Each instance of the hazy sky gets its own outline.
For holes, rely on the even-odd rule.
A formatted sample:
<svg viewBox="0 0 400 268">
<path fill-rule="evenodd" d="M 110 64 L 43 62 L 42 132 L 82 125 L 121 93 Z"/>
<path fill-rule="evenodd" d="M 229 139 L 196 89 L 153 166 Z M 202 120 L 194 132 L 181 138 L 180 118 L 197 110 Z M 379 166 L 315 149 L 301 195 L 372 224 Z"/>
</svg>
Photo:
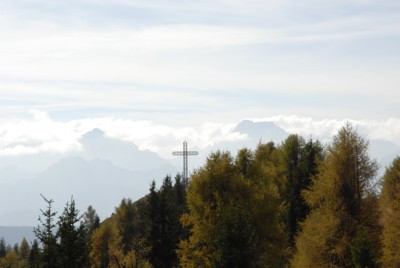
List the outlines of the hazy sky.
<svg viewBox="0 0 400 268">
<path fill-rule="evenodd" d="M 287 129 L 307 134 L 313 131 L 330 131 L 346 119 L 353 119 L 379 137 L 387 137 L 393 141 L 400 135 L 399 103 L 400 97 L 400 0 L 328 0 L 324 1 L 220 0 L 205 1 L 149 0 L 1 0 L 0 5 L 0 154 L 16 154 L 50 150 L 67 151 L 79 148 L 78 137 L 93 127 L 102 127 L 108 135 L 135 141 L 140 147 L 160 151 L 168 139 L 174 142 L 189 137 L 196 143 L 206 145 L 225 138 L 241 138 L 231 134 L 233 124 L 245 118 L 268 119 L 279 123 Z"/>
</svg>

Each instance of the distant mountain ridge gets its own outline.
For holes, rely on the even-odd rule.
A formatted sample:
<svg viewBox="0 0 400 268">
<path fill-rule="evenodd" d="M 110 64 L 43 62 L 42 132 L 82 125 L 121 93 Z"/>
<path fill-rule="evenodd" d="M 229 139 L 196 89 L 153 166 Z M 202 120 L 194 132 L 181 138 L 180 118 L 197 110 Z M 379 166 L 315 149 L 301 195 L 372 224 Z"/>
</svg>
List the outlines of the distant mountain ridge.
<svg viewBox="0 0 400 268">
<path fill-rule="evenodd" d="M 106 136 L 102 130 L 96 128 L 82 136 L 80 141 L 84 149 L 79 155 L 85 159 L 108 159 L 117 166 L 132 171 L 148 171 L 161 168 L 170 165 L 168 161 L 162 158 L 157 154 L 148 150 L 140 150 L 135 144 L 112 138 Z"/>
<path fill-rule="evenodd" d="M 250 139 L 257 140 L 263 140 L 264 142 L 273 141 L 277 143 L 284 140 L 290 134 L 272 122 L 255 122 L 248 120 L 243 120 L 234 128 L 233 132 L 238 132 L 243 134 L 247 134 Z"/>
<path fill-rule="evenodd" d="M 147 193 L 151 180 L 155 180 L 160 183 L 165 175 L 174 173 L 174 170 L 168 167 L 148 172 L 135 172 L 115 166 L 110 160 L 98 159 L 94 159 L 89 161 L 79 157 L 71 157 L 62 160 L 51 166 L 33 179 L 22 181 L 16 185 L 3 183 L 1 186 L 3 192 L 2 197 L 8 202 L 0 204 L 0 224 L 5 225 L 34 224 L 44 203 L 39 194 L 42 194 L 47 198 L 55 200 L 55 210 L 62 212 L 63 205 L 70 200 L 72 196 L 76 201 L 77 205 L 83 213 L 89 204 L 94 207 L 102 217 L 107 217 L 125 196 L 134 199 L 138 199 Z"/>
</svg>

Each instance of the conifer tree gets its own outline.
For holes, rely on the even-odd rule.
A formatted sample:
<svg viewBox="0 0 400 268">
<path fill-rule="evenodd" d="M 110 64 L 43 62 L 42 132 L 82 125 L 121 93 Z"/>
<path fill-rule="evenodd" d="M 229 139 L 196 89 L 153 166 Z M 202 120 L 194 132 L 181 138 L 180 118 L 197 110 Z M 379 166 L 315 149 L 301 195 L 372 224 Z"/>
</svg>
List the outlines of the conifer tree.
<svg viewBox="0 0 400 268">
<path fill-rule="evenodd" d="M 158 238 L 160 241 L 159 248 L 154 250 L 158 258 L 158 264 L 153 266 L 162 267 L 171 267 L 176 264 L 175 246 L 178 242 L 174 229 L 179 222 L 177 218 L 175 218 L 174 211 L 176 207 L 176 198 L 175 193 L 173 189 L 172 181 L 170 176 L 166 176 L 159 192 L 159 196 L 160 200 L 159 205 L 159 219 L 160 237 Z"/>
<path fill-rule="evenodd" d="M 280 169 L 281 178 L 284 179 L 284 187 L 282 190 L 282 198 L 286 208 L 284 214 L 284 219 L 288 241 L 291 246 L 294 246 L 294 241 L 299 229 L 299 223 L 304 220 L 310 209 L 302 195 L 302 191 L 306 190 L 311 185 L 311 177 L 315 175 L 317 171 L 317 163 L 322 160 L 323 149 L 319 142 L 315 142 L 311 140 L 306 143 L 304 139 L 297 135 L 290 135 L 283 143 L 279 149 L 280 157 Z"/>
<path fill-rule="evenodd" d="M 282 236 L 282 230 L 279 224 L 279 207 L 277 191 L 272 186 L 273 179 L 260 164 L 268 160 L 263 156 L 270 156 L 271 146 L 259 146 L 255 154 L 245 149 L 240 151 L 235 161 L 228 152 L 217 152 L 210 155 L 204 167 L 195 172 L 190 183 L 187 196 L 188 206 L 188 213 L 182 217 L 182 222 L 191 229 L 189 239 L 181 241 L 178 253 L 180 258 L 180 265 L 186 267 L 281 267 L 281 260 L 282 250 L 281 246 Z"/>
<path fill-rule="evenodd" d="M 254 156 L 253 152 L 250 149 L 244 148 L 240 150 L 239 151 L 235 160 L 235 165 L 239 168 L 239 172 L 245 177 L 249 177 L 255 174 L 251 174 L 254 170 L 253 164 L 254 160 Z"/>
<path fill-rule="evenodd" d="M 29 254 L 28 261 L 28 263 L 30 268 L 38 268 L 42 267 L 41 264 L 41 253 L 38 242 L 35 238 L 32 244 L 31 247 Z"/>
<path fill-rule="evenodd" d="M 116 209 L 114 214 L 113 221 L 118 233 L 121 237 L 121 242 L 123 246 L 123 250 L 125 253 L 133 249 L 133 246 L 137 237 L 136 228 L 135 222 L 138 215 L 137 213 L 137 209 L 135 205 L 131 199 L 126 199 L 124 198 Z"/>
<path fill-rule="evenodd" d="M 95 209 L 94 209 L 90 204 L 85 213 L 84 213 L 82 218 L 83 220 L 83 224 L 85 227 L 87 231 L 88 237 L 90 238 L 95 230 L 99 227 L 100 223 L 100 219 Z"/>
<path fill-rule="evenodd" d="M 384 267 L 400 267 L 400 191 L 400 157 L 393 160 L 392 165 L 387 169 L 383 178 L 383 184 L 381 202 L 382 219 L 383 227 L 382 243 L 383 255 L 381 261 Z"/>
<path fill-rule="evenodd" d="M 354 236 L 351 247 L 351 251 L 353 263 L 355 268 L 363 268 L 367 267 L 371 268 L 375 267 L 375 264 L 371 240 L 369 237 L 368 230 L 365 226 L 359 225 L 356 230 L 355 236 Z"/>
<path fill-rule="evenodd" d="M 176 251 L 179 246 L 179 241 L 183 239 L 187 239 L 189 235 L 188 229 L 181 224 L 180 219 L 183 214 L 187 212 L 186 197 L 186 188 L 180 174 L 177 174 L 175 178 L 175 182 L 173 187 L 175 199 L 175 204 L 173 214 L 174 221 L 173 219 L 174 225 L 173 231 L 175 234 L 175 240 L 174 245 L 175 259 L 176 263 L 178 260 L 176 255 Z"/>
<path fill-rule="evenodd" d="M 0 258 L 0 267 L 8 268 L 12 268 L 16 267 L 21 268 L 28 267 L 25 265 L 27 265 L 19 256 L 14 250 L 11 250 L 7 252 L 7 254 L 2 258 Z"/>
<path fill-rule="evenodd" d="M 58 225 L 57 235 L 59 239 L 59 267 L 72 268 L 81 268 L 88 267 L 89 263 L 89 253 L 87 239 L 87 235 L 85 227 L 81 221 L 82 215 L 79 215 L 79 210 L 77 210 L 75 206 L 75 202 L 73 198 L 71 198 L 71 201 L 66 203 L 66 205 L 62 214 L 59 218 Z"/>
<path fill-rule="evenodd" d="M 286 267 L 289 255 L 287 240 L 285 239 L 284 226 L 282 223 L 282 216 L 284 209 L 281 192 L 284 188 L 284 184 L 281 177 L 283 175 L 278 167 L 279 163 L 279 151 L 273 142 L 263 144 L 259 143 L 254 153 L 253 162 L 251 162 L 251 171 L 248 177 L 244 177 L 250 182 L 252 194 L 251 197 L 253 200 L 251 207 L 252 215 L 252 221 L 256 229 L 257 238 L 257 244 L 255 249 L 256 255 L 261 257 L 260 261 L 255 263 L 257 267 Z"/>
<path fill-rule="evenodd" d="M 4 257 L 5 256 L 7 252 L 5 239 L 2 236 L 0 239 L 0 258 Z"/>
<path fill-rule="evenodd" d="M 28 261 L 29 257 L 30 249 L 30 247 L 26 239 L 24 237 L 19 247 L 19 254 L 22 259 L 26 261 Z"/>
<path fill-rule="evenodd" d="M 105 268 L 109 267 L 110 261 L 110 242 L 112 235 L 113 237 L 112 224 L 111 219 L 107 219 L 102 222 L 100 226 L 93 232 L 92 240 L 90 256 L 92 267 Z"/>
<path fill-rule="evenodd" d="M 19 255 L 19 244 L 17 243 L 15 243 L 13 247 L 13 251 L 18 255 Z"/>
<path fill-rule="evenodd" d="M 153 181 L 150 188 L 150 192 L 147 198 L 147 214 L 146 212 L 148 229 L 147 234 L 147 240 L 150 247 L 149 258 L 151 264 L 155 267 L 176 267 L 178 263 L 176 253 L 180 239 L 184 234 L 184 230 L 181 225 L 179 220 L 185 209 L 185 187 L 179 175 L 175 179 L 175 183 L 173 184 L 170 176 L 166 176 L 163 181 L 161 188 L 157 191 L 155 187 L 155 182 Z"/>
<path fill-rule="evenodd" d="M 160 207 L 159 195 L 156 188 L 156 184 L 153 179 L 150 186 L 150 192 L 147 199 L 148 201 L 146 208 L 146 212 L 145 215 L 147 219 L 147 226 L 148 226 L 146 234 L 146 238 L 150 247 L 149 258 L 150 262 L 154 265 L 157 261 L 157 250 L 160 246 L 160 242 L 159 238 L 161 235 L 161 229 L 159 223 L 159 205 Z"/>
<path fill-rule="evenodd" d="M 148 267 L 148 263 L 144 258 L 148 253 L 148 249 L 141 232 L 139 232 L 141 223 L 138 217 L 138 212 L 136 204 L 129 199 L 123 199 L 115 211 L 111 218 L 107 219 L 94 231 L 92 239 L 92 246 L 90 255 L 93 267 Z"/>
<path fill-rule="evenodd" d="M 319 167 L 318 173 L 312 180 L 312 185 L 309 191 L 305 191 L 304 195 L 307 203 L 312 209 L 306 219 L 301 225 L 302 231 L 298 236 L 296 242 L 297 251 L 294 257 L 293 267 L 354 267 L 353 258 L 351 249 L 353 240 L 356 236 L 357 227 L 362 224 L 367 216 L 362 213 L 364 204 L 369 190 L 377 170 L 377 163 L 368 156 L 368 142 L 358 135 L 351 125 L 347 124 L 335 136 L 324 160 Z"/>
<path fill-rule="evenodd" d="M 42 217 L 39 216 L 39 221 L 41 225 L 34 229 L 35 235 L 42 245 L 41 259 L 41 263 L 42 267 L 47 268 L 54 268 L 59 267 L 58 264 L 59 260 L 58 256 L 57 239 L 57 235 L 54 230 L 56 226 L 55 220 L 56 212 L 54 212 L 52 208 L 53 200 L 46 199 L 42 194 L 42 197 L 47 204 L 47 208 L 45 211 L 41 210 Z"/>
</svg>

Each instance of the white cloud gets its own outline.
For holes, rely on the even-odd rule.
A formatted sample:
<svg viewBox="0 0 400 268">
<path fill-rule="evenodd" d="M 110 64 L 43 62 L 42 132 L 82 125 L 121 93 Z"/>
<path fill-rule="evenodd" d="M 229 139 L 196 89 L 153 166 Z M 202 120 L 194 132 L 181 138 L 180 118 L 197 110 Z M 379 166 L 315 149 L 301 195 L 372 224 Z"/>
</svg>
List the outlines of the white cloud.
<svg viewBox="0 0 400 268">
<path fill-rule="evenodd" d="M 77 152 L 82 149 L 79 139 L 86 133 L 95 128 L 101 129 L 110 137 L 134 143 L 142 150 L 151 150 L 166 158 L 171 158 L 171 151 L 180 150 L 183 139 L 187 141 L 193 149 L 201 150 L 214 145 L 222 141 L 231 141 L 246 140 L 246 135 L 233 132 L 236 124 L 232 123 L 204 123 L 200 128 L 186 127 L 175 127 L 151 122 L 146 120 L 138 121 L 128 119 L 107 117 L 78 119 L 67 121 L 59 121 L 49 118 L 47 114 L 39 111 L 31 111 L 32 117 L 24 120 L 4 120 L 0 127 L 0 155 L 14 155 L 37 154 L 45 152 L 56 153 L 64 153 Z M 277 116 L 251 120 L 273 122 L 289 133 L 296 133 L 306 137 L 312 137 L 327 143 L 347 121 L 353 124 L 362 134 L 371 139 L 377 139 L 388 140 L 400 145 L 398 138 L 400 134 L 400 118 L 390 118 L 386 120 L 316 119 L 292 115 L 294 116 Z"/>
<path fill-rule="evenodd" d="M 150 121 L 136 121 L 125 119 L 104 118 L 102 119 L 96 119 L 95 123 L 93 119 L 85 119 L 82 124 L 87 124 L 102 129 L 110 137 L 132 142 L 136 144 L 142 150 L 151 150 L 167 158 L 171 158 L 171 151 L 180 150 L 182 146 L 182 141 L 186 140 L 190 144 L 200 150 L 224 140 L 232 141 L 245 139 L 245 136 L 237 133 L 231 133 L 236 124 L 224 124 L 206 123 L 198 129 L 190 127 L 179 128 L 160 124 L 155 124 Z"/>
<path fill-rule="evenodd" d="M 9 122 L 3 119 L 3 122 L 0 126 L 0 155 L 13 155 L 34 154 L 44 152 L 50 152 L 65 153 L 71 151 L 80 149 L 80 145 L 77 141 L 79 134 L 71 127 L 70 123 L 57 122 L 50 119 L 46 113 L 38 111 L 31 111 L 33 118 L 26 120 L 12 120 Z"/>
<path fill-rule="evenodd" d="M 400 146 L 400 142 L 398 138 L 400 135 L 400 118 L 392 118 L 381 120 L 370 120 L 366 119 L 362 120 L 346 119 L 316 119 L 309 117 L 304 117 L 295 115 L 285 116 L 281 115 L 265 118 L 252 119 L 255 121 L 267 121 L 272 122 L 279 126 L 289 133 L 294 133 L 299 134 L 305 137 L 312 137 L 327 142 L 329 142 L 334 135 L 336 135 L 338 130 L 346 124 L 346 122 L 350 122 L 362 135 L 369 139 L 388 140 Z"/>
<path fill-rule="evenodd" d="M 159 124 L 155 124 L 150 121 L 135 121 L 127 119 L 106 117 L 100 118 L 90 118 L 80 119 L 63 122 L 54 120 L 48 117 L 45 113 L 38 111 L 32 111 L 32 118 L 23 120 L 14 120 L 7 123 L 3 118 L 3 124 L 0 125 L 0 155 L 13 155 L 36 154 L 45 152 L 56 153 L 66 153 L 82 150 L 79 140 L 81 136 L 95 128 L 99 128 L 105 132 L 107 136 L 118 139 L 135 143 L 142 150 L 150 150 L 160 154 L 164 157 L 171 158 L 171 151 L 180 149 L 183 140 L 187 140 L 190 144 L 195 145 L 199 149 L 203 149 L 216 143 L 223 140 L 228 140 L 232 141 L 246 138 L 238 133 L 232 133 L 235 124 L 220 124 L 206 123 L 199 129 L 195 129 L 190 127 L 178 128 Z"/>
</svg>

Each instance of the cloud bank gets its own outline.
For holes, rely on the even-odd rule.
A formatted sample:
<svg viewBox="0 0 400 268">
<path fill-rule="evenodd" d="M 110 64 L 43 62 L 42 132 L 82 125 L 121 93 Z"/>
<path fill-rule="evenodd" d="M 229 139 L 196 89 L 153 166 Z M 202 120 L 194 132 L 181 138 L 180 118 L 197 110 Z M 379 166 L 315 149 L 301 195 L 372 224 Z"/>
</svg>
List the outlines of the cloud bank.
<svg viewBox="0 0 400 268">
<path fill-rule="evenodd" d="M 181 128 L 152 122 L 147 120 L 138 121 L 129 119 L 109 117 L 87 118 L 65 121 L 61 121 L 50 118 L 45 112 L 33 110 L 30 117 L 25 119 L 3 120 L 0 124 L 0 156 L 14 156 L 31 154 L 50 153 L 63 154 L 73 152 L 78 152 L 83 148 L 80 142 L 81 136 L 98 127 L 109 137 L 134 143 L 141 150 L 150 150 L 165 158 L 171 158 L 172 151 L 181 149 L 182 140 L 186 140 L 194 149 L 201 150 L 215 145 L 223 141 L 242 141 L 248 139 L 245 134 L 233 131 L 238 122 L 227 123 L 207 122 L 198 128 L 190 127 Z M 386 120 L 316 119 L 294 115 L 290 116 L 280 116 L 250 119 L 256 122 L 272 122 L 289 133 L 297 133 L 307 138 L 312 137 L 327 142 L 335 135 L 338 129 L 348 121 L 354 125 L 362 135 L 370 139 L 377 139 L 390 141 L 399 145 L 400 127 L 400 118 L 390 118 Z"/>
</svg>

